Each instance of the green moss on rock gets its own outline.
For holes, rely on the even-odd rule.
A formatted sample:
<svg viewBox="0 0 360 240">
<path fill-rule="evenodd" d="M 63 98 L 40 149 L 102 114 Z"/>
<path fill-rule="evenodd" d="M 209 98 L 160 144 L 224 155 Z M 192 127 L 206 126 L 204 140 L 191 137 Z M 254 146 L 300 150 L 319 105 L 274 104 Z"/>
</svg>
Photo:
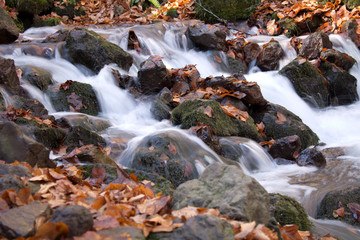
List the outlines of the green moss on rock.
<svg viewBox="0 0 360 240">
<path fill-rule="evenodd" d="M 359 6 L 360 6 L 360 0 L 343 0 L 342 2 L 346 5 L 347 9 L 351 10 Z"/>
<path fill-rule="evenodd" d="M 284 195 L 278 194 L 270 194 L 270 212 L 275 218 L 282 226 L 288 224 L 294 224 L 298 226 L 300 230 L 305 231 L 310 231 L 311 223 L 305 210 L 296 200 L 290 197 Z"/>
<path fill-rule="evenodd" d="M 280 19 L 279 24 L 279 25 L 283 30 L 283 31 L 287 30 L 287 33 L 286 31 L 285 35 L 290 38 L 294 36 L 299 36 L 301 33 L 301 28 L 295 23 L 293 19 L 287 18 Z"/>
<path fill-rule="evenodd" d="M 33 27 L 37 27 L 50 26 L 55 26 L 59 24 L 60 24 L 61 20 L 58 18 L 49 18 L 45 19 L 36 19 L 36 21 L 34 21 Z"/>
<path fill-rule="evenodd" d="M 105 183 L 109 183 L 115 180 L 118 176 L 116 167 L 105 164 L 87 164 L 83 165 L 78 166 L 78 169 L 82 170 L 81 171 L 81 173 L 84 179 L 90 178 L 94 177 L 92 175 L 92 169 L 95 167 L 102 167 L 105 169 L 106 175 Z"/>
<path fill-rule="evenodd" d="M 235 21 L 249 18 L 250 15 L 260 3 L 260 0 L 225 0 L 221 1 L 215 0 L 196 0 L 195 9 L 197 18 L 206 22 L 213 23 L 218 20 L 214 15 L 222 19 L 231 21 Z M 214 14 L 210 14 L 209 11 L 213 13 Z"/>
</svg>

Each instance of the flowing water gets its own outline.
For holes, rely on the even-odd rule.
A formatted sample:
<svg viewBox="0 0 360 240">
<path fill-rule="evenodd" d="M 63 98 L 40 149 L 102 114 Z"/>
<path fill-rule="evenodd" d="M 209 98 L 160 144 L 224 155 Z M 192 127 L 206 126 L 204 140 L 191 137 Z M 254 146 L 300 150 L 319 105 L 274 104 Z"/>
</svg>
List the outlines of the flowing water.
<svg viewBox="0 0 360 240">
<path fill-rule="evenodd" d="M 246 156 L 239 159 L 239 163 L 247 173 L 254 177 L 270 192 L 278 192 L 294 197 L 304 205 L 310 215 L 314 218 L 316 206 L 326 192 L 350 185 L 359 186 L 360 150 L 360 130 L 358 123 L 360 116 L 360 101 L 348 106 L 332 107 L 320 110 L 309 107 L 295 92 L 290 82 L 275 71 L 262 72 L 256 67 L 252 67 L 246 77 L 247 81 L 256 81 L 260 86 L 265 99 L 271 102 L 282 105 L 299 116 L 319 136 L 321 141 L 327 144 L 326 147 L 335 146 L 343 146 L 350 147 L 347 155 L 339 159 L 329 162 L 326 168 L 319 170 L 314 167 L 299 167 L 295 165 L 277 165 L 273 163 L 271 158 L 261 147 L 251 140 L 244 140 L 240 145 Z M 117 87 L 111 71 L 115 66 L 105 66 L 98 75 L 93 75 L 79 66 L 75 66 L 61 57 L 57 48 L 54 52 L 55 58 L 50 59 L 26 55 L 22 53 L 18 45 L 0 46 L 2 56 L 14 59 L 17 66 L 28 64 L 46 69 L 50 72 L 55 83 L 64 83 L 67 79 L 91 84 L 95 90 L 102 109 L 100 116 L 111 121 L 112 126 L 105 135 L 108 139 L 122 137 L 124 151 L 117 155 L 117 160 L 121 165 L 129 166 L 134 154 L 134 149 L 142 144 L 143 139 L 166 132 L 184 143 L 183 148 L 193 148 L 185 154 L 197 153 L 194 164 L 199 173 L 203 172 L 204 167 L 214 161 L 221 161 L 216 154 L 200 140 L 173 126 L 167 121 L 158 121 L 152 118 L 150 111 L 151 102 L 134 99 L 128 92 Z M 174 24 L 160 24 L 109 29 L 91 29 L 106 37 L 110 41 L 120 46 L 133 55 L 135 62 L 128 72 L 118 69 L 122 73 L 136 76 L 140 63 L 151 55 L 158 55 L 162 57 L 167 68 L 181 68 L 189 64 L 195 64 L 202 77 L 222 75 L 229 75 L 224 67 L 219 66 L 210 51 L 202 52 L 194 50 L 192 44 L 184 35 L 185 27 L 181 22 Z M 360 239 L 359 230 L 338 222 L 318 220 L 313 219 L 318 231 L 324 234 L 328 232 L 344 239 Z M 358 63 L 351 69 L 351 74 L 360 80 L 360 52 L 352 42 L 340 36 L 331 35 L 331 39 L 335 48 L 350 55 L 356 59 Z M 30 95 L 43 103 L 52 115 L 60 117 L 71 113 L 56 113 L 47 97 L 36 88 L 23 81 L 22 86 L 28 91 Z M 48 35 L 57 31 L 59 27 L 29 29 L 21 36 L 25 40 L 40 42 Z M 133 50 L 127 50 L 127 34 L 130 29 L 135 31 L 144 50 L 142 55 Z M 296 57 L 296 52 L 290 47 L 289 40 L 283 36 L 276 37 L 287 54 L 280 64 L 282 67 Z M 267 43 L 273 37 L 261 36 L 253 36 L 246 40 L 255 41 L 261 45 Z M 11 99 L 5 91 L 0 88 L 1 93 L 6 99 L 6 104 L 11 104 Z M 253 164 L 249 165 L 247 159 L 254 159 Z"/>
</svg>

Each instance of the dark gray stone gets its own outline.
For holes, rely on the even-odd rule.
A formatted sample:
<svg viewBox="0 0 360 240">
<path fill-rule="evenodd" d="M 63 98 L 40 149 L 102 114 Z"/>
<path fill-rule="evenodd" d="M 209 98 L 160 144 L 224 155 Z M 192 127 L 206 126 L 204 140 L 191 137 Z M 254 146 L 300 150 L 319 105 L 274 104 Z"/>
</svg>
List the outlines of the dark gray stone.
<svg viewBox="0 0 360 240">
<path fill-rule="evenodd" d="M 295 158 L 300 151 L 301 147 L 301 141 L 299 137 L 300 136 L 294 135 L 290 136 L 279 139 L 273 144 L 269 150 L 269 154 L 274 158 L 282 158 L 290 160 L 295 160 Z"/>
<path fill-rule="evenodd" d="M 19 35 L 19 31 L 16 25 L 13 21 L 11 17 L 8 15 L 4 9 L 0 8 L 0 44 L 8 44 L 13 42 L 17 39 Z"/>
<path fill-rule="evenodd" d="M 202 50 L 218 50 L 222 51 L 226 50 L 226 32 L 222 29 L 217 26 L 206 24 L 197 23 L 192 25 L 191 24 L 188 28 L 187 33 L 188 34 L 190 39 L 194 42 L 195 46 Z"/>
<path fill-rule="evenodd" d="M 243 221 L 255 221 L 261 223 L 267 224 L 270 218 L 269 213 L 269 196 L 265 189 L 254 179 L 244 174 L 242 170 L 236 166 L 231 166 L 218 163 L 214 163 L 205 169 L 199 179 L 192 180 L 182 184 L 176 189 L 172 203 L 173 209 L 180 209 L 184 207 L 189 206 L 212 208 L 218 208 L 221 214 L 226 215 L 231 219 Z"/>
<path fill-rule="evenodd" d="M 12 175 L 16 175 L 20 177 L 27 176 L 27 177 L 31 177 L 32 175 L 29 169 L 26 167 L 22 165 L 15 165 L 1 164 L 0 162 L 0 175 L 4 175 L 8 174 Z"/>
<path fill-rule="evenodd" d="M 104 237 L 110 237 L 115 239 L 118 236 L 122 234 L 129 234 L 131 239 L 136 240 L 144 240 L 146 239 L 144 235 L 143 234 L 142 230 L 136 227 L 128 226 L 119 226 L 121 227 L 112 228 L 96 232 L 100 235 Z"/>
<path fill-rule="evenodd" d="M 323 51 L 322 51 L 320 55 L 320 57 L 327 60 L 328 62 L 333 63 L 340 68 L 346 70 L 344 71 L 349 71 L 351 67 L 355 64 L 356 60 L 350 56 L 345 53 L 339 52 L 338 50 L 332 49 L 327 49 Z"/>
<path fill-rule="evenodd" d="M 61 222 L 65 223 L 69 228 L 70 232 L 68 237 L 79 236 L 88 231 L 92 229 L 93 225 L 93 219 L 92 215 L 90 211 L 84 207 L 79 205 L 71 205 L 67 206 L 62 206 L 56 209 L 51 218 L 49 221 L 54 223 Z"/>
<path fill-rule="evenodd" d="M 96 133 L 88 130 L 80 126 L 76 126 L 71 129 L 71 130 L 66 137 L 63 143 L 63 145 L 68 146 L 67 151 L 70 151 L 77 147 L 80 147 L 86 145 L 92 144 L 96 146 L 105 147 L 106 143 L 105 139 Z"/>
<path fill-rule="evenodd" d="M 53 82 L 51 73 L 46 70 L 42 68 L 29 65 L 25 65 L 20 67 L 22 71 L 22 78 L 26 80 L 30 83 L 38 88 L 42 91 L 45 91 L 49 88 L 47 87 L 53 83 Z"/>
<path fill-rule="evenodd" d="M 325 48 L 330 49 L 332 49 L 332 43 L 329 38 L 327 34 L 322 32 L 315 32 L 308 36 L 302 43 L 302 45 L 299 51 L 299 55 L 306 58 L 310 60 L 320 57 L 320 55 L 321 51 Z"/>
<path fill-rule="evenodd" d="M 1 57 L 0 58 L 0 84 L 4 86 L 11 94 L 25 95 L 25 94 L 24 90 L 20 87 L 20 83 L 18 79 L 14 62 L 14 60 Z"/>
<path fill-rule="evenodd" d="M 316 149 L 314 148 L 308 148 L 304 150 L 303 150 L 297 158 L 296 161 L 299 166 L 304 166 L 313 165 L 320 168 L 326 166 L 326 160 L 322 153 Z"/>
<path fill-rule="evenodd" d="M 25 186 L 24 182 L 19 178 L 21 177 L 14 175 L 10 175 L 8 174 L 0 178 L 0 193 L 8 189 L 12 189 L 16 191 L 17 192 L 22 188 L 26 187 Z M 0 165 L 1 168 L 4 165 Z"/>
<path fill-rule="evenodd" d="M 273 40 L 268 43 L 264 45 L 262 50 L 257 59 L 256 65 L 263 71 L 267 71 L 276 70 L 279 68 L 279 62 L 281 59 L 285 54 L 285 53 L 278 41 L 274 40 Z"/>
<path fill-rule="evenodd" d="M 11 209 L 7 211 L 0 214 L 0 235 L 12 239 L 20 237 L 25 237 L 23 238 L 29 237 L 35 234 L 35 222 L 38 217 L 42 216 L 46 218 L 49 217 L 52 211 L 48 204 L 41 203 L 37 202 L 33 202 L 33 203 L 23 206 Z"/>
</svg>

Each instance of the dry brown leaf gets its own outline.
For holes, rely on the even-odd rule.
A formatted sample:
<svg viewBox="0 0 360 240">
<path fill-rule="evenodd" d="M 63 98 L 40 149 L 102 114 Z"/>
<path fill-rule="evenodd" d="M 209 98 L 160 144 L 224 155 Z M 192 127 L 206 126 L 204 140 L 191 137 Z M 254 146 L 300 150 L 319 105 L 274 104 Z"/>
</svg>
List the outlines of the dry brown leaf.
<svg viewBox="0 0 360 240">
<path fill-rule="evenodd" d="M 278 112 L 277 113 L 277 120 L 274 121 L 278 124 L 283 124 L 288 120 L 286 118 L 282 113 Z"/>
</svg>

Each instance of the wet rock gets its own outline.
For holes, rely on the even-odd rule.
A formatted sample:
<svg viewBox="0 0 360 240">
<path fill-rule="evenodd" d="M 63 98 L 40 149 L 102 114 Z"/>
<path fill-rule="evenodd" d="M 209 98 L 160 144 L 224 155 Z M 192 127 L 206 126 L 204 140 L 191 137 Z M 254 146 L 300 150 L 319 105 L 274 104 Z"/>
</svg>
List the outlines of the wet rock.
<svg viewBox="0 0 360 240">
<path fill-rule="evenodd" d="M 65 48 L 67 49 L 65 55 L 66 58 L 73 63 L 78 64 L 82 64 L 96 73 L 97 73 L 107 64 L 114 63 L 125 70 L 128 71 L 133 62 L 133 57 L 118 46 L 114 44 L 109 42 L 102 37 L 96 33 L 92 31 L 79 28 L 74 28 L 76 29 L 71 30 L 67 36 L 66 41 Z"/>
<path fill-rule="evenodd" d="M 190 101 L 185 101 L 175 108 L 172 112 L 171 118 L 174 125 L 181 125 L 181 127 L 186 129 L 195 126 L 197 126 L 199 122 L 203 124 L 207 124 L 215 131 L 218 136 L 240 136 L 258 140 L 262 139 L 258 132 L 251 117 L 245 122 L 237 119 L 232 118 L 225 113 L 218 102 L 211 100 L 192 100 Z"/>
<path fill-rule="evenodd" d="M 226 34 L 224 30 L 217 26 L 206 24 L 197 23 L 189 26 L 186 34 L 188 34 L 189 38 L 192 40 L 196 47 L 197 47 L 202 50 L 218 50 L 222 51 L 226 50 Z"/>
<path fill-rule="evenodd" d="M 32 175 L 29 169 L 26 167 L 22 165 L 12 165 L 4 164 L 0 163 L 0 175 L 7 175 L 5 174 L 15 175 L 21 177 L 25 176 L 29 177 L 33 176 Z"/>
<path fill-rule="evenodd" d="M 201 240 L 234 240 L 234 233 L 232 229 L 230 224 L 226 221 L 215 216 L 209 215 L 200 215 L 189 218 L 182 227 L 176 229 L 170 233 L 154 233 L 150 235 L 150 239 L 175 240 L 188 240 L 192 239 Z"/>
<path fill-rule="evenodd" d="M 281 59 L 285 54 L 285 53 L 278 41 L 274 40 L 273 40 L 268 43 L 264 45 L 262 51 L 257 58 L 257 60 L 256 64 L 262 71 L 266 71 L 277 70 L 279 67 L 279 62 Z"/>
<path fill-rule="evenodd" d="M 25 185 L 24 183 L 19 176 L 7 174 L 7 175 L 1 177 L 0 180 L 0 194 L 2 194 L 4 190 L 10 189 L 14 190 L 17 192 L 21 189 L 25 187 Z M 2 166 L 1 164 L 0 166 Z"/>
<path fill-rule="evenodd" d="M 103 167 L 105 169 L 106 175 L 104 182 L 107 184 L 111 183 L 113 181 L 118 178 L 117 168 L 114 166 L 107 164 L 99 163 L 95 164 L 91 164 L 83 163 L 83 164 L 77 167 L 77 168 L 81 170 L 81 173 L 83 177 L 83 179 L 92 178 L 93 178 L 92 171 L 94 167 L 99 168 L 99 167 Z"/>
<path fill-rule="evenodd" d="M 108 156 L 102 151 L 97 147 L 94 146 L 78 154 L 77 155 L 78 160 L 82 163 L 93 163 L 98 164 L 96 163 L 102 164 L 106 164 L 112 166 L 116 166 L 116 165 L 115 161 Z"/>
<path fill-rule="evenodd" d="M 144 180 L 147 180 L 152 182 L 156 185 L 152 186 L 149 186 L 153 191 L 156 194 L 160 192 L 164 195 L 168 195 L 172 196 L 174 191 L 174 186 L 170 181 L 158 174 L 154 172 L 147 172 L 139 170 L 131 169 L 123 169 L 128 175 L 132 174 L 136 175 L 140 183 Z"/>
<path fill-rule="evenodd" d="M 331 104 L 336 106 L 337 105 L 344 105 L 351 104 L 358 100 L 359 98 L 357 91 L 357 79 L 346 71 L 341 69 L 335 65 L 328 62 L 321 62 L 319 68 L 323 72 L 323 76 L 327 79 L 327 86 L 329 91 Z"/>
<path fill-rule="evenodd" d="M 171 92 L 168 88 L 164 88 L 157 96 L 153 103 L 152 102 L 151 108 L 150 110 L 154 118 L 160 121 L 164 119 L 170 119 L 171 114 L 170 113 L 171 109 L 169 105 L 170 101 L 172 101 L 173 96 Z"/>
<path fill-rule="evenodd" d="M 340 147 L 333 147 L 329 148 L 322 149 L 321 152 L 326 159 L 336 159 L 338 157 L 346 155 L 347 149 L 348 148 Z"/>
<path fill-rule="evenodd" d="M 322 49 L 326 48 L 328 49 L 332 49 L 332 43 L 329 38 L 327 34 L 322 32 L 315 32 L 308 36 L 303 42 L 299 52 L 299 55 L 306 58 L 310 60 L 313 59 L 320 57 L 320 52 L 321 54 Z"/>
<path fill-rule="evenodd" d="M 95 93 L 91 85 L 89 84 L 68 80 L 67 82 L 59 86 L 57 85 L 49 87 L 47 94 L 49 95 L 51 102 L 54 107 L 56 111 L 66 111 L 79 112 L 87 114 L 96 116 L 100 111 L 100 106 Z"/>
<path fill-rule="evenodd" d="M 155 94 L 161 91 L 164 87 L 171 88 L 171 83 L 170 74 L 166 68 L 166 67 L 162 61 L 160 56 L 150 56 L 148 59 L 140 64 L 140 69 L 138 72 L 138 77 L 139 87 L 141 91 L 145 94 Z"/>
<path fill-rule="evenodd" d="M 288 18 L 283 18 L 279 20 L 279 25 L 281 28 L 281 29 L 285 31 L 285 35 L 289 38 L 290 38 L 294 36 L 298 36 L 300 35 L 302 31 L 301 29 L 296 22 L 293 21 L 295 20 Z"/>
<path fill-rule="evenodd" d="M 360 188 L 355 186 L 343 186 L 339 189 L 335 189 L 327 193 L 321 201 L 317 208 L 316 214 L 316 218 L 318 218 L 343 221 L 349 224 L 359 226 L 360 224 L 356 221 L 354 217 L 356 216 L 354 213 L 348 206 L 349 203 L 360 203 Z M 334 210 L 340 209 L 338 208 L 343 207 L 345 212 L 351 213 L 351 215 L 346 214 L 342 217 L 337 217 L 333 214 Z"/>
<path fill-rule="evenodd" d="M 308 148 L 300 152 L 300 154 L 296 159 L 297 164 L 300 166 L 304 166 L 313 165 L 320 168 L 326 166 L 326 160 L 322 153 L 315 148 Z"/>
<path fill-rule="evenodd" d="M 327 60 L 328 62 L 333 63 L 338 67 L 345 70 L 345 71 L 349 71 L 351 67 L 355 64 L 356 60 L 350 56 L 337 50 L 333 49 L 327 49 L 323 51 L 322 51 L 320 55 L 320 57 Z"/>
<path fill-rule="evenodd" d="M 299 137 L 300 136 L 294 135 L 290 136 L 279 139 L 273 144 L 269 150 L 269 154 L 274 158 L 282 158 L 290 160 L 295 160 L 296 156 L 299 154 L 301 147 L 301 141 Z"/>
<path fill-rule="evenodd" d="M 57 46 L 55 45 L 46 44 L 44 45 L 36 44 L 38 45 L 32 44 L 27 45 L 21 46 L 21 51 L 26 55 L 36 56 L 45 58 L 50 59 L 55 58 L 55 53 Z"/>
<path fill-rule="evenodd" d="M 0 235 L 8 238 L 12 239 L 20 237 L 25 237 L 23 238 L 29 237 L 35 234 L 35 222 L 37 218 L 41 217 L 45 217 L 45 218 L 49 217 L 52 211 L 48 204 L 41 203 L 37 202 L 33 202 L 33 203 L 23 206 L 11 209 L 5 212 L 0 215 Z"/>
<path fill-rule="evenodd" d="M 19 31 L 16 25 L 11 18 L 5 11 L 5 10 L 1 8 L 0 11 L 0 44 L 9 44 L 13 42 L 17 39 L 19 35 Z"/>
<path fill-rule="evenodd" d="M 226 165 L 218 163 L 214 163 L 205 169 L 199 179 L 192 180 L 180 185 L 175 191 L 172 203 L 173 209 L 178 209 L 189 206 L 212 208 L 219 208 L 221 215 L 227 215 L 230 219 L 234 219 L 242 221 L 254 221 L 265 224 L 269 222 L 269 196 L 265 189 L 254 179 L 244 174 L 240 167 Z"/>
<path fill-rule="evenodd" d="M 206 144 L 213 150 L 217 153 L 220 154 L 221 152 L 221 146 L 218 137 L 216 136 L 216 132 L 208 125 L 200 125 L 193 127 L 189 130 L 192 132 Z"/>
<path fill-rule="evenodd" d="M 38 14 L 45 10 L 49 9 L 51 6 L 51 1 L 43 0 L 18 0 L 16 5 L 17 9 L 20 12 L 24 12 L 33 15 Z"/>
<path fill-rule="evenodd" d="M 241 138 L 235 137 L 221 137 L 219 141 L 221 145 L 221 151 L 220 155 L 223 157 L 236 161 L 243 155 L 243 152 L 239 144 L 241 142 L 245 139 Z"/>
<path fill-rule="evenodd" d="M 3 85 L 11 94 L 15 94 L 22 95 L 22 96 L 26 95 L 24 90 L 20 87 L 20 83 L 18 79 L 14 62 L 14 60 L 1 57 L 0 58 L 0 85 Z"/>
<path fill-rule="evenodd" d="M 42 103 L 35 99 L 26 98 L 21 96 L 15 95 L 13 97 L 12 95 L 13 107 L 14 107 L 18 109 L 22 109 L 25 111 L 29 110 L 32 114 L 33 115 L 40 118 L 46 117 L 48 115 L 48 111 L 47 110 Z"/>
<path fill-rule="evenodd" d="M 90 131 L 99 132 L 101 132 L 112 126 L 111 122 L 107 119 L 100 117 L 91 116 L 83 114 L 72 114 L 70 115 L 64 116 L 58 120 L 57 120 L 59 125 L 60 122 L 66 122 L 66 124 L 62 127 L 67 128 L 73 127 L 77 126 L 80 126 Z"/>
<path fill-rule="evenodd" d="M 63 143 L 63 145 L 68 146 L 67 151 L 69 152 L 73 150 L 74 148 L 79 147 L 86 145 L 92 144 L 103 148 L 106 146 L 106 140 L 96 133 L 88 130 L 80 126 L 74 126 L 67 135 Z"/>
<path fill-rule="evenodd" d="M 146 239 L 144 235 L 143 234 L 142 230 L 136 227 L 130 226 L 119 226 L 121 227 L 117 227 L 99 231 L 97 233 L 102 236 L 115 239 L 123 234 L 129 234 L 130 238 L 133 240 L 144 240 Z"/>
<path fill-rule="evenodd" d="M 12 122 L 8 122 L 0 121 L 0 136 L 2 136 L 0 139 L 0 159 L 1 159 L 8 163 L 12 163 L 17 160 L 20 161 L 24 161 L 28 162 L 31 166 L 46 167 L 54 167 L 57 165 L 49 159 L 49 150 L 39 143 L 32 140 L 32 139 L 25 137 L 19 126 Z"/>
<path fill-rule="evenodd" d="M 254 60 L 258 57 L 262 50 L 260 46 L 257 43 L 253 42 L 249 42 L 243 47 L 244 55 L 244 59 L 247 64 L 251 63 Z"/>
<path fill-rule="evenodd" d="M 5 99 L 4 99 L 2 94 L 0 91 L 0 112 L 7 110 L 6 109 Z"/>
<path fill-rule="evenodd" d="M 279 73 L 287 77 L 291 82 L 294 87 L 297 94 L 302 98 L 309 104 L 314 107 L 322 108 L 328 106 L 328 91 L 326 85 L 326 80 L 321 74 L 318 69 L 305 59 L 301 58 L 296 58 L 291 62 L 280 70 Z"/>
<path fill-rule="evenodd" d="M 306 125 L 302 121 L 299 117 L 285 108 L 279 105 L 273 104 L 268 104 L 266 108 L 261 111 L 251 114 L 257 123 L 263 122 L 265 126 L 264 132 L 267 137 L 275 139 L 278 139 L 289 136 L 296 135 L 300 137 L 302 150 L 312 145 L 316 145 L 319 140 L 318 136 Z M 282 119 L 282 114 L 285 118 L 280 121 L 279 115 Z"/>
<path fill-rule="evenodd" d="M 60 206 L 60 207 L 56 209 L 51 218 L 49 221 L 54 223 L 61 222 L 65 223 L 69 228 L 70 232 L 68 237 L 78 236 L 92 229 L 93 225 L 93 219 L 92 215 L 90 211 L 84 207 L 79 205 L 72 205 L 68 206 Z"/>
<path fill-rule="evenodd" d="M 270 194 L 270 214 L 275 217 L 276 220 L 283 226 L 289 224 L 294 224 L 298 226 L 300 231 L 310 231 L 311 223 L 305 210 L 301 205 L 301 204 L 294 199 L 290 197 L 284 195 L 278 194 Z"/>
<path fill-rule="evenodd" d="M 169 131 L 162 133 L 156 133 L 145 137 L 128 151 L 124 151 L 122 164 L 133 169 L 158 174 L 170 181 L 175 186 L 177 186 L 185 181 L 199 177 L 199 175 L 202 171 L 204 166 L 216 161 L 217 157 L 192 140 L 190 140 L 188 136 L 176 131 Z"/>
<path fill-rule="evenodd" d="M 42 91 L 45 91 L 49 88 L 47 87 L 53 83 L 53 82 L 51 73 L 44 69 L 39 67 L 35 67 L 30 65 L 25 65 L 20 67 L 22 71 L 22 78 L 26 80 L 33 85 L 37 87 Z"/>
<path fill-rule="evenodd" d="M 274 162 L 278 165 L 287 165 L 294 164 L 297 162 L 290 160 L 289 160 L 282 158 L 274 158 Z"/>
<path fill-rule="evenodd" d="M 69 30 L 65 29 L 61 29 L 56 32 L 47 36 L 45 40 L 42 42 L 47 43 L 56 43 L 65 41 L 67 36 L 69 32 Z"/>
<path fill-rule="evenodd" d="M 358 47 L 360 46 L 360 42 L 358 37 L 357 36 L 357 30 L 358 24 L 355 19 L 351 19 L 342 24 L 341 31 L 342 32 L 346 34 L 348 38 L 350 38 Z"/>
<path fill-rule="evenodd" d="M 219 18 L 227 20 L 233 22 L 237 21 L 241 19 L 245 20 L 249 18 L 250 15 L 260 3 L 260 0 L 243 0 L 245 1 L 228 0 L 220 2 L 215 0 L 201 0 L 201 6 L 198 4 L 195 5 L 196 18 L 202 20 L 206 22 L 214 22 L 219 21 L 218 17 Z M 216 15 L 217 17 L 213 16 Z"/>
<path fill-rule="evenodd" d="M 220 104 L 223 106 L 231 105 L 235 107 L 240 110 L 245 111 L 249 111 L 248 107 L 245 105 L 241 99 L 236 98 L 229 96 L 225 96 L 227 97 L 224 97 Z"/>
</svg>

